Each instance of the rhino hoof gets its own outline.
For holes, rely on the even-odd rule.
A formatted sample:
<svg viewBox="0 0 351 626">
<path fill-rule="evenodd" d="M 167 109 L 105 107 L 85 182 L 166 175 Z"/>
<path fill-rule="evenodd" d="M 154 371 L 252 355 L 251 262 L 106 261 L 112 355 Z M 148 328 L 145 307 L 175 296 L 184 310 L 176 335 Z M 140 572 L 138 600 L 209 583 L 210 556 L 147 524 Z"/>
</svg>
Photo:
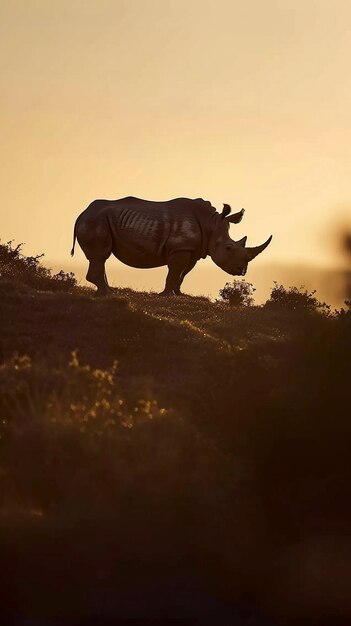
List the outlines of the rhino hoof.
<svg viewBox="0 0 351 626">
<path fill-rule="evenodd" d="M 164 291 L 159 293 L 158 295 L 161 296 L 165 297 L 169 297 L 177 295 L 179 295 L 179 291 L 178 293 L 173 290 L 172 291 L 168 291 L 164 290 Z"/>
</svg>

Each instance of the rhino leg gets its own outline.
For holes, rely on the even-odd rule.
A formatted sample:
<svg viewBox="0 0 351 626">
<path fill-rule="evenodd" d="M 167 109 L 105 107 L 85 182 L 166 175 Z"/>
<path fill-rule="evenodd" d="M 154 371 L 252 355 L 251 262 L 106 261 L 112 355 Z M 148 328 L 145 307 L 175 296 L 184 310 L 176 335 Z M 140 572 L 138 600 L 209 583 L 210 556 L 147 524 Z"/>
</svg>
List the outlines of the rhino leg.
<svg viewBox="0 0 351 626">
<path fill-rule="evenodd" d="M 89 259 L 89 265 L 88 272 L 86 276 L 86 279 L 97 286 L 97 295 L 101 296 L 105 296 L 111 291 L 108 283 L 105 271 L 105 260 L 97 259 Z"/>
<path fill-rule="evenodd" d="M 184 271 L 182 272 L 178 286 L 179 287 L 175 289 L 174 292 L 177 295 L 182 295 L 180 288 L 186 275 L 193 269 L 196 264 L 197 260 L 193 258 L 191 260 Z"/>
<path fill-rule="evenodd" d="M 110 256 L 112 249 L 112 242 L 111 233 L 107 222 L 101 221 L 97 221 L 90 219 L 80 219 L 77 224 L 77 239 L 85 255 L 89 262 L 89 266 L 86 278 L 87 280 L 97 286 L 97 295 L 102 296 L 107 295 L 110 290 L 107 280 L 105 270 L 105 262 Z"/>
<path fill-rule="evenodd" d="M 170 294 L 179 295 L 180 293 L 180 286 L 184 277 L 194 266 L 196 262 L 193 258 L 193 254 L 189 251 L 179 251 L 170 255 L 168 263 L 168 268 L 169 268 L 164 291 L 159 295 L 172 295 Z"/>
</svg>

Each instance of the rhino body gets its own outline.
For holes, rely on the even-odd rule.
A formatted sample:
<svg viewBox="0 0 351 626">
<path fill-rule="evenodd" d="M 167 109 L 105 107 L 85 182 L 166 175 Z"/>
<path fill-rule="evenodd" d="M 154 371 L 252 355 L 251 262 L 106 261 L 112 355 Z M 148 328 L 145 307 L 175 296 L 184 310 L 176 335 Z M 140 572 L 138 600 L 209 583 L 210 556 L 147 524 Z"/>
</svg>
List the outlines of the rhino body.
<svg viewBox="0 0 351 626">
<path fill-rule="evenodd" d="M 253 248 L 245 248 L 246 237 L 238 243 L 229 238 L 229 222 L 239 223 L 245 210 L 230 216 L 230 206 L 225 204 L 221 215 L 209 202 L 202 199 L 179 198 L 163 202 L 156 202 L 130 197 L 117 200 L 94 200 L 78 218 L 75 225 L 72 256 L 76 237 L 90 264 L 86 279 L 97 286 L 99 295 L 107 294 L 109 288 L 105 272 L 105 261 L 112 254 L 122 262 L 132 267 L 141 268 L 150 268 L 168 265 L 169 269 L 164 294 L 179 294 L 181 284 L 185 276 L 195 265 L 198 260 L 210 254 L 215 263 L 232 275 L 245 274 L 248 261 L 259 253 L 263 247 Z"/>
</svg>

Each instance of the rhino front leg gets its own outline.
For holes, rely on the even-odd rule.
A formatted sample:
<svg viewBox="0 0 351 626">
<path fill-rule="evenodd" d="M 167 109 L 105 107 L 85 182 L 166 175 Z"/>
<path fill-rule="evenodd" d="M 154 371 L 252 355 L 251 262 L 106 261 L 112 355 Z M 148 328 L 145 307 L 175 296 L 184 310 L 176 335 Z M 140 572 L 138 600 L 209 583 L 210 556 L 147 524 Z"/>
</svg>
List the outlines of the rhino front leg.
<svg viewBox="0 0 351 626">
<path fill-rule="evenodd" d="M 196 262 L 193 258 L 193 254 L 189 251 L 179 251 L 171 254 L 169 258 L 168 265 L 169 269 L 164 290 L 160 295 L 179 295 L 180 291 L 180 286 L 184 277 L 192 268 Z"/>
<path fill-rule="evenodd" d="M 174 291 L 176 295 L 182 295 L 180 289 L 181 286 L 186 275 L 193 269 L 196 264 L 197 260 L 193 258 L 191 260 L 184 271 L 182 272 L 178 286 L 178 288 Z"/>
</svg>

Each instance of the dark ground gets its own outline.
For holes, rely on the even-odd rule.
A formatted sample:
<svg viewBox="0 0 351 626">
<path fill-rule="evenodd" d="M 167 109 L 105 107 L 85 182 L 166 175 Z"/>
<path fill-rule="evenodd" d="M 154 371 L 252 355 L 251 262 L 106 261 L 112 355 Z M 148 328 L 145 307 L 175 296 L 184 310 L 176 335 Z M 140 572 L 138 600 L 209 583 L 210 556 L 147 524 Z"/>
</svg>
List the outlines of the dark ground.
<svg viewBox="0 0 351 626">
<path fill-rule="evenodd" d="M 351 321 L 349 312 L 331 315 L 325 310 L 273 306 L 237 308 L 195 297 L 166 298 L 119 289 L 111 299 L 97 300 L 90 291 L 72 287 L 70 293 L 44 291 L 8 276 L 0 282 L 1 357 L 0 492 L 1 607 L 3 624 L 44 625 L 119 623 L 135 618 L 136 623 L 159 622 L 246 624 L 256 626 L 291 624 L 347 624 L 351 622 L 350 447 L 350 387 Z"/>
</svg>

